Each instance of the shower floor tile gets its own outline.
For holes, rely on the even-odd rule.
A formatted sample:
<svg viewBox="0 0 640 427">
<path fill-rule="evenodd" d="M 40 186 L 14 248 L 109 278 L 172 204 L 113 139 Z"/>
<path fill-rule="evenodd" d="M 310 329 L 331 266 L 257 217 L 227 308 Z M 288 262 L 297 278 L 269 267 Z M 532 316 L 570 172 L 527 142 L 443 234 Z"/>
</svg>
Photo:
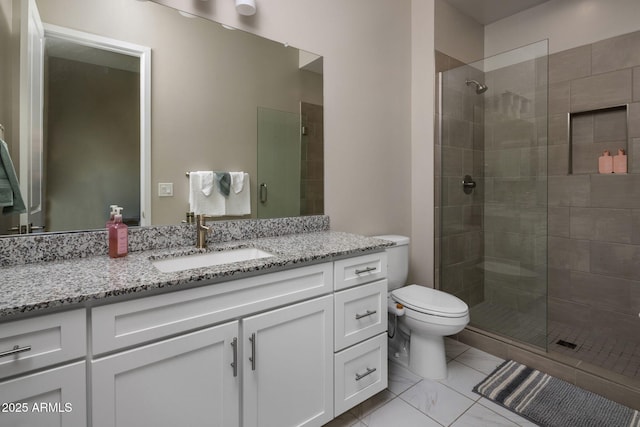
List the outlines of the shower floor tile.
<svg viewBox="0 0 640 427">
<path fill-rule="evenodd" d="M 471 324 L 486 330 L 511 337 L 517 340 L 545 348 L 549 351 L 566 355 L 609 370 L 629 378 L 640 380 L 640 341 L 623 340 L 593 333 L 589 330 L 558 322 L 549 322 L 545 331 L 545 321 L 538 316 L 532 315 L 537 311 L 521 312 L 509 307 L 485 301 L 471 308 Z M 573 348 L 558 344 L 560 340 L 575 345 Z"/>
<path fill-rule="evenodd" d="M 592 334 L 588 331 L 582 330 L 560 322 L 549 322 L 549 330 L 548 351 L 564 354 L 623 375 L 630 378 L 640 379 L 640 342 L 618 339 L 606 336 Z M 558 344 L 559 339 L 575 344 L 577 346 L 572 349 Z"/>
</svg>

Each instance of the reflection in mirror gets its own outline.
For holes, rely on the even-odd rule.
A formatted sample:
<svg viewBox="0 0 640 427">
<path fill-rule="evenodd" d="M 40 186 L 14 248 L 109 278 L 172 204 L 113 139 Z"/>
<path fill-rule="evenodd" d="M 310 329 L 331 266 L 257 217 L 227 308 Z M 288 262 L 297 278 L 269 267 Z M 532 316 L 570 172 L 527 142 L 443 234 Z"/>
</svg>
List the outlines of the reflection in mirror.
<svg viewBox="0 0 640 427">
<path fill-rule="evenodd" d="M 151 112 L 151 170 L 149 182 L 139 185 L 150 193 L 150 224 L 177 224 L 183 219 L 188 208 L 188 181 L 183 172 L 195 170 L 246 171 L 251 178 L 251 214 L 245 217 L 259 217 L 259 200 L 258 111 L 262 108 L 296 114 L 299 118 L 297 126 L 299 161 L 297 181 L 298 214 L 322 213 L 322 143 L 322 69 L 322 58 L 245 32 L 229 30 L 214 22 L 199 18 L 189 19 L 158 3 L 127 0 L 36 0 L 44 23 L 149 47 L 152 53 Z M 74 221 L 90 216 L 82 205 L 88 194 L 77 193 L 73 201 L 54 200 L 48 190 L 67 191 L 70 183 L 51 180 L 44 181 L 46 207 L 53 211 L 65 205 L 64 220 L 51 221 L 48 230 L 55 231 L 100 228 L 107 216 L 109 203 L 123 204 L 137 196 L 111 195 L 105 201 L 91 202 L 102 206 L 102 220 L 89 223 Z M 60 148 L 47 145 L 50 139 L 61 139 L 45 134 L 45 172 L 54 165 L 47 163 L 53 158 L 64 159 L 70 151 L 80 160 L 79 168 L 68 163 L 66 178 L 72 181 L 83 181 L 87 170 L 99 170 L 98 161 L 107 157 L 100 154 L 83 154 L 75 147 Z M 110 127 L 79 138 L 84 142 L 119 143 L 124 141 L 123 131 Z M 100 185 L 115 189 L 134 188 L 138 185 L 134 176 L 125 179 L 126 183 L 112 183 L 114 162 L 111 158 L 105 165 Z M 17 122 L 17 109 L 0 107 L 0 123 L 10 127 Z M 0 70 L 1 91 L 15 83 L 10 70 Z M 173 196 L 162 197 L 157 193 L 159 183 L 173 183 Z M 124 168 L 133 170 L 139 154 L 117 156 L 130 163 Z M 305 104 L 316 106 L 321 113 L 306 114 L 302 109 Z M 10 44 L 12 28 L 7 34 L 0 32 L 0 43 Z M 0 0 L 1 12 L 7 16 L 5 5 L 20 2 Z M 135 219 L 136 206 L 124 210 Z M 67 67 L 49 60 L 48 67 Z M 96 94 L 93 98 L 105 103 L 104 95 Z M 9 129 L 8 134 L 18 138 L 18 130 Z M 125 71 L 115 67 L 111 74 L 121 74 Z M 316 122 L 312 125 L 305 122 L 311 115 Z M 87 115 L 70 114 L 85 121 Z M 275 195 L 277 185 L 269 188 Z"/>
<path fill-rule="evenodd" d="M 146 86 L 147 70 L 141 70 L 141 57 L 128 54 L 134 47 L 115 40 L 102 40 L 98 43 L 85 33 L 71 32 L 63 28 L 45 26 L 45 85 L 44 108 L 45 124 L 46 204 L 43 208 L 45 230 L 50 231 L 100 228 L 104 222 L 104 207 L 115 203 L 123 208 L 123 220 L 130 226 L 141 225 L 146 210 L 144 206 L 146 191 L 141 191 L 141 178 L 142 174 L 141 159 L 148 157 L 148 148 L 142 131 L 148 120 L 148 102 L 141 102 L 141 88 Z M 137 47 L 137 51 L 148 55 L 148 49 Z"/>
</svg>

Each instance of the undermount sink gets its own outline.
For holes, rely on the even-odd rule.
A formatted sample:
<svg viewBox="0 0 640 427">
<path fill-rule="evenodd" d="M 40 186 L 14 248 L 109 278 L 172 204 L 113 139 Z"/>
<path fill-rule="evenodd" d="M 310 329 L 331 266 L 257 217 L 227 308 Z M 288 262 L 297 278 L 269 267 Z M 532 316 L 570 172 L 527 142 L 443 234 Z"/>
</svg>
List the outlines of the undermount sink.
<svg viewBox="0 0 640 427">
<path fill-rule="evenodd" d="M 174 272 L 191 269 L 252 260 L 274 256 L 273 254 L 257 248 L 250 247 L 250 248 L 231 249 L 186 255 L 152 261 L 153 265 L 162 272 Z"/>
</svg>

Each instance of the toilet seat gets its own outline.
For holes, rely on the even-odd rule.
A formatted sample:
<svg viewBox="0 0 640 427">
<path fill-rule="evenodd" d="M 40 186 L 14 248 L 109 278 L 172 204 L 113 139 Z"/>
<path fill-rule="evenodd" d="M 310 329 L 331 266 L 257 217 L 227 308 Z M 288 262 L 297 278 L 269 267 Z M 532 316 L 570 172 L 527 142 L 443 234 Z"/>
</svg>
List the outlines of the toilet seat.
<svg viewBox="0 0 640 427">
<path fill-rule="evenodd" d="M 414 284 L 391 291 L 391 295 L 394 300 L 402 304 L 407 308 L 424 314 L 444 317 L 455 318 L 468 316 L 468 307 L 466 303 L 454 296 L 438 290 Z"/>
</svg>

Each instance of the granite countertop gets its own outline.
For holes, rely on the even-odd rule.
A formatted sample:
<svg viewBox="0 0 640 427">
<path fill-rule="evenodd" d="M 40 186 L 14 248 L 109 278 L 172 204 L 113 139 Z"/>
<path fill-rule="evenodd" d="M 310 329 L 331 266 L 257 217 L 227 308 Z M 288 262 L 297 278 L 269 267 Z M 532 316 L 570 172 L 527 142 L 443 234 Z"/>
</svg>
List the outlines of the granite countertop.
<svg viewBox="0 0 640 427">
<path fill-rule="evenodd" d="M 205 284 L 232 279 L 320 262 L 329 261 L 341 257 L 379 251 L 392 244 L 388 241 L 341 232 L 323 231 L 235 241 L 209 245 L 206 251 L 222 250 L 231 248 L 254 247 L 273 253 L 272 257 L 167 273 L 161 272 L 152 264 L 153 260 L 202 252 L 194 247 L 184 247 L 133 252 L 122 258 L 112 259 L 105 255 L 83 258 L 4 267 L 0 268 L 0 320 L 9 320 L 15 315 L 62 307 L 82 306 L 88 302 L 108 303 L 109 299 L 124 295 L 141 296 L 154 290 L 163 289 L 177 290 L 201 282 Z"/>
</svg>

